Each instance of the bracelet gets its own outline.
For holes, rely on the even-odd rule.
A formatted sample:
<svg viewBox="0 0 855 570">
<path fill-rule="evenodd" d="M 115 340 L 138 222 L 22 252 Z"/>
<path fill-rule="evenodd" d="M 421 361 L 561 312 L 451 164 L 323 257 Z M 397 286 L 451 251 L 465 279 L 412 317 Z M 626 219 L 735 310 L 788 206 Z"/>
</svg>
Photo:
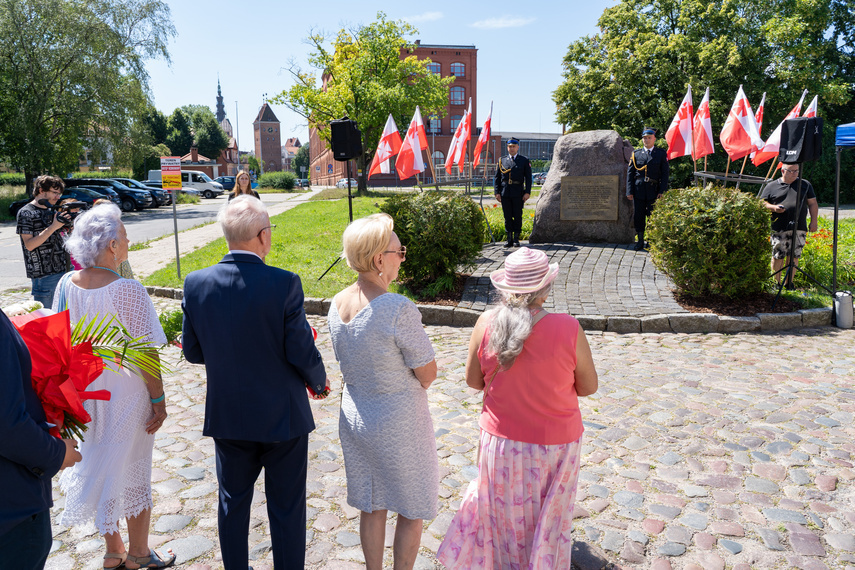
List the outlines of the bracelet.
<svg viewBox="0 0 855 570">
<path fill-rule="evenodd" d="M 165 391 L 160 397 L 156 398 L 150 398 L 151 403 L 154 404 L 162 402 L 165 398 Z"/>
</svg>

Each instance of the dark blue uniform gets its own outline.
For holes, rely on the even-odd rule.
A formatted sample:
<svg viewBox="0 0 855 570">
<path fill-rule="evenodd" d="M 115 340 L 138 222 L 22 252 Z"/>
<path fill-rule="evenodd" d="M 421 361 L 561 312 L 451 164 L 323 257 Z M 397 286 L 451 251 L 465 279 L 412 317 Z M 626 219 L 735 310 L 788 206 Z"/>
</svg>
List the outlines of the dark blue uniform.
<svg viewBox="0 0 855 570">
<path fill-rule="evenodd" d="M 657 197 L 668 189 L 669 177 L 669 165 L 665 151 L 657 147 L 653 147 L 649 152 L 643 148 L 635 150 L 628 166 L 626 184 L 626 190 L 627 196 L 633 196 L 634 216 L 634 226 L 637 233 L 639 243 L 643 245 L 646 220 L 650 215 Z"/>
<path fill-rule="evenodd" d="M 508 238 L 508 245 L 518 244 L 522 226 L 522 215 L 524 203 L 523 194 L 531 194 L 532 180 L 532 171 L 529 159 L 517 153 L 513 158 L 508 155 L 502 157 L 498 165 L 494 180 L 494 193 L 501 196 L 501 202 L 505 223 L 505 228 Z"/>
</svg>

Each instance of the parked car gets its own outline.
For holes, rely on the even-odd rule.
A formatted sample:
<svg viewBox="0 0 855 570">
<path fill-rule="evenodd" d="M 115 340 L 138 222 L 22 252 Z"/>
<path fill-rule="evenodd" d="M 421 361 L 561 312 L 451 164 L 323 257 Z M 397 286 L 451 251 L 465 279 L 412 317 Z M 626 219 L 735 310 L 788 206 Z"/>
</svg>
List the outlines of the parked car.
<svg viewBox="0 0 855 570">
<path fill-rule="evenodd" d="M 201 193 L 194 189 L 187 187 L 183 187 L 177 191 L 179 192 L 177 193 L 190 195 L 195 196 L 201 198 Z M 162 182 L 153 180 L 146 180 L 141 182 L 144 185 L 162 189 Z M 162 190 L 169 195 L 171 200 L 171 190 Z"/>
<path fill-rule="evenodd" d="M 64 179 L 66 187 L 78 186 L 95 187 L 108 187 L 115 191 L 119 196 L 121 203 L 120 207 L 124 212 L 129 212 L 135 209 L 140 210 L 148 207 L 152 207 L 154 200 L 150 192 L 146 190 L 133 189 L 120 182 L 109 179 L 89 179 L 83 178 L 77 179 Z"/>
<path fill-rule="evenodd" d="M 201 192 L 205 198 L 214 198 L 222 194 L 225 191 L 221 183 L 213 181 L 205 172 L 181 170 L 181 174 L 182 186 L 193 188 Z M 161 170 L 149 170 L 149 179 L 158 181 L 162 180 L 161 174 Z"/>
<path fill-rule="evenodd" d="M 347 188 L 348 186 L 348 179 L 346 178 L 342 178 L 336 183 L 336 187 L 339 188 Z M 351 178 L 350 181 L 351 187 L 356 187 L 358 186 L 358 182 L 354 179 Z"/>
<path fill-rule="evenodd" d="M 121 198 L 115 191 L 110 188 L 102 186 L 95 186 L 91 187 L 85 186 L 74 186 L 66 188 L 61 198 L 62 199 L 73 197 L 90 205 L 96 200 L 106 198 L 121 208 Z M 88 196 L 91 200 L 86 199 Z"/>
<path fill-rule="evenodd" d="M 310 187 L 310 180 L 308 179 L 298 179 L 297 182 L 297 186 L 306 188 Z"/>
<path fill-rule="evenodd" d="M 545 181 L 548 173 L 544 172 L 540 172 L 542 173 L 537 173 L 533 175 L 533 183 L 536 184 L 543 184 Z"/>
<path fill-rule="evenodd" d="M 163 205 L 171 204 L 171 195 L 160 188 L 145 185 L 142 183 L 133 179 L 125 178 L 114 178 L 111 180 L 115 180 L 124 184 L 130 188 L 139 190 L 148 191 L 151 193 L 154 202 L 152 207 L 156 208 Z"/>
<path fill-rule="evenodd" d="M 220 177 L 214 178 L 214 182 L 220 183 L 225 191 L 229 191 L 233 189 L 235 184 L 235 176 L 218 176 Z"/>
</svg>

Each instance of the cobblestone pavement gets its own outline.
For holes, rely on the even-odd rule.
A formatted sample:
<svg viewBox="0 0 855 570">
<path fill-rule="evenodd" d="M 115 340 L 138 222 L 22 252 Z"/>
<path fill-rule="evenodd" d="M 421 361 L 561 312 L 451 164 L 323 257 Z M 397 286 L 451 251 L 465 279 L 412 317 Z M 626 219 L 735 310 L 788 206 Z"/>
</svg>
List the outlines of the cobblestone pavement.
<svg viewBox="0 0 855 570">
<path fill-rule="evenodd" d="M 559 263 L 559 270 L 547 308 L 576 315 L 642 316 L 688 312 L 674 300 L 671 290 L 673 284 L 665 274 L 655 268 L 647 252 L 635 252 L 629 244 L 583 244 L 563 243 L 530 245 L 524 242 L 522 245 L 546 252 L 552 262 Z M 503 265 L 505 257 L 517 249 L 505 249 L 501 243 L 485 245 L 472 276 L 467 280 L 459 307 L 476 310 L 482 310 L 499 302 L 495 289 L 490 285 L 489 274 Z"/>
<path fill-rule="evenodd" d="M 852 491 L 855 399 L 855 331 L 824 327 L 783 334 L 588 334 L 601 381 L 598 394 L 579 400 L 586 426 L 574 531 L 578 568 L 725 569 L 855 569 L 855 498 Z M 221 568 L 216 529 L 216 483 L 212 440 L 202 436 L 205 388 L 205 368 L 181 361 L 179 349 L 170 346 L 163 353 L 174 372 L 165 378 L 169 417 L 156 438 L 151 546 L 174 549 L 180 568 L 201 570 Z M 476 476 L 477 416 L 482 398 L 463 381 L 465 352 L 471 329 L 428 326 L 441 372 L 429 392 L 441 470 L 440 515 L 425 525 L 417 569 L 438 568 L 434 556 L 469 481 Z M 346 504 L 346 483 L 337 427 L 341 378 L 323 318 L 310 317 L 335 390 L 328 400 L 312 403 L 317 429 L 311 434 L 308 482 L 307 568 L 353 570 L 363 567 L 358 532 L 358 512 Z M 100 568 L 103 545 L 94 528 L 55 528 L 55 539 L 48 569 Z M 259 483 L 254 501 L 249 541 L 255 569 L 272 569 L 263 485 Z M 24 299 L 27 294 L 0 294 L 0 307 Z M 158 311 L 178 307 L 178 301 L 154 298 Z M 64 501 L 55 486 L 54 526 Z"/>
</svg>

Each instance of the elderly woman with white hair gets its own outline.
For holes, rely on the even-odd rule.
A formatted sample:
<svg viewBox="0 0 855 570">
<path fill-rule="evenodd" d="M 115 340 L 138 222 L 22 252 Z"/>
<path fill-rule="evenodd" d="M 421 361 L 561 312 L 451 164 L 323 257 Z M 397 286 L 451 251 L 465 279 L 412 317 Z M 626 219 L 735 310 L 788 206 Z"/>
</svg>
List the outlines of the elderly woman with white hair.
<svg viewBox="0 0 855 570">
<path fill-rule="evenodd" d="M 543 307 L 558 271 L 558 264 L 550 264 L 545 252 L 523 248 L 506 257 L 504 268 L 491 273 L 491 281 L 503 296 L 501 307 L 481 315 L 471 335 L 466 370 L 467 385 L 485 393 L 480 421 L 479 476 L 471 482 L 436 556 L 447 568 L 472 569 L 515 568 L 540 569 L 571 569 L 572 524 L 583 428 L 577 397 L 595 393 L 599 382 L 585 333 L 574 316 L 547 312 Z"/>
<path fill-rule="evenodd" d="M 347 503 L 361 511 L 360 538 L 368 570 L 382 569 L 387 510 L 398 513 L 393 549 L 395 570 L 412 568 L 417 557 L 422 531 L 422 520 L 435 518 L 438 508 L 439 476 L 435 436 L 428 405 L 427 390 L 436 377 L 437 369 L 433 348 L 421 322 L 421 316 L 416 306 L 407 298 L 387 291 L 405 259 L 406 250 L 393 230 L 393 220 L 388 214 L 376 214 L 351 222 L 343 234 L 344 256 L 350 268 L 359 273 L 356 282 L 336 295 L 331 304 L 328 319 L 335 354 L 340 363 L 344 383 L 339 425 L 339 431 L 347 479 Z"/>
<path fill-rule="evenodd" d="M 103 568 L 160 568 L 174 564 L 175 556 L 162 557 L 147 545 L 152 506 L 151 469 L 154 434 L 162 425 L 167 416 L 163 385 L 161 377 L 125 369 L 116 372 L 105 367 L 104 372 L 89 386 L 89 390 L 108 390 L 111 395 L 110 401 L 88 400 L 83 404 L 93 419 L 79 449 L 84 459 L 61 476 L 60 485 L 66 496 L 65 508 L 60 518 L 60 524 L 70 526 L 93 521 L 107 543 Z M 153 304 L 140 282 L 120 277 L 119 265 L 128 257 L 128 240 L 119 209 L 114 204 L 96 206 L 77 217 L 72 234 L 64 246 L 83 268 L 63 277 L 54 295 L 54 310 L 69 309 L 71 322 L 99 320 L 106 316 L 113 316 L 123 324 L 133 338 L 142 338 L 152 346 L 152 356 L 157 357 L 155 346 L 164 344 L 166 339 Z M 127 551 L 119 529 L 120 519 L 127 519 L 128 545 Z"/>
</svg>

